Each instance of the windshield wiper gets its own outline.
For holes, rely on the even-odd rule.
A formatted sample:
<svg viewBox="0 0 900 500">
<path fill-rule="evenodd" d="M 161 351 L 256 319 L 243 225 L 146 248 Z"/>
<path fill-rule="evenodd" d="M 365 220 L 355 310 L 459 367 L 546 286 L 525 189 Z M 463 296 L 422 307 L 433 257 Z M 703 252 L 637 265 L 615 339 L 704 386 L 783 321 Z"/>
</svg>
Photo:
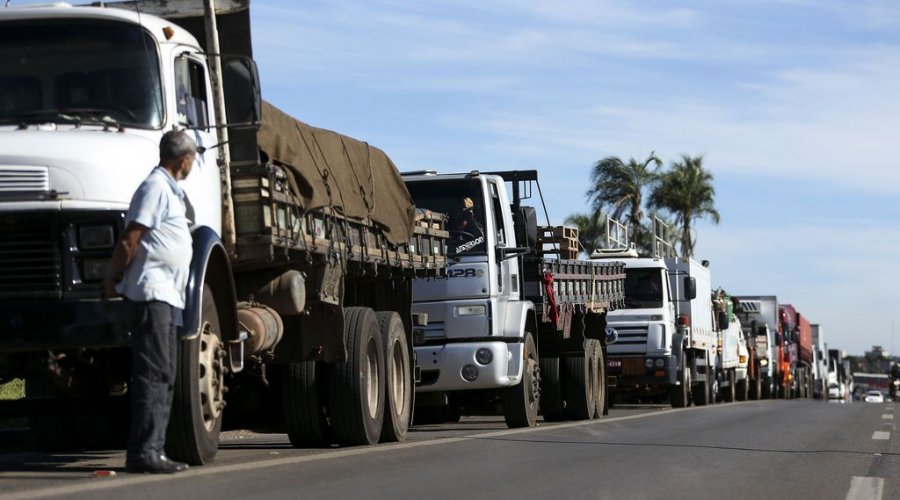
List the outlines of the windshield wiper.
<svg viewBox="0 0 900 500">
<path fill-rule="evenodd" d="M 57 110 L 37 110 L 7 115 L 0 118 L 0 123 L 7 124 L 30 125 L 49 123 L 77 123 L 77 119 L 73 117 L 63 115 Z"/>
<path fill-rule="evenodd" d="M 115 119 L 110 116 L 109 110 L 98 108 L 67 108 L 59 110 L 59 116 L 69 120 L 75 120 L 76 126 L 83 124 L 96 125 L 102 125 L 106 131 L 111 127 L 114 127 L 120 131 L 124 130 L 123 126 Z"/>
</svg>

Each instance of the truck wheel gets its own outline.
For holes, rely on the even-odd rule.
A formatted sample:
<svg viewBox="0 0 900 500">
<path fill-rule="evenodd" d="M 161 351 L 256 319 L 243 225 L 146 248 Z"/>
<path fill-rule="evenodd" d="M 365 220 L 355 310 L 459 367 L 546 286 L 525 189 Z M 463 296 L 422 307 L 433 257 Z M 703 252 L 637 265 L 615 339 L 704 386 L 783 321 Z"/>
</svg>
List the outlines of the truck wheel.
<svg viewBox="0 0 900 500">
<path fill-rule="evenodd" d="M 324 364 L 316 361 L 290 362 L 284 368 L 284 376 L 282 382 L 282 396 L 285 425 L 289 439 L 293 447 L 323 447 L 331 444 L 330 428 L 325 411 L 323 399 L 324 393 Z"/>
<path fill-rule="evenodd" d="M 176 363 L 177 370 L 171 416 L 168 428 L 166 451 L 173 459 L 195 465 L 210 463 L 214 460 L 218 446 L 224 406 L 225 378 L 227 367 L 226 345 L 222 342 L 217 306 L 210 285 L 204 284 L 202 299 L 201 324 L 200 334 L 194 339 L 180 341 Z"/>
<path fill-rule="evenodd" d="M 408 431 L 413 400 L 413 391 L 410 353 L 402 320 L 396 312 L 390 311 L 384 311 L 375 313 L 384 344 L 385 368 L 385 396 L 386 400 L 383 424 L 381 434 L 381 442 L 392 442 L 404 440 Z"/>
<path fill-rule="evenodd" d="M 749 379 L 745 378 L 737 382 L 736 391 L 736 399 L 739 401 L 747 401 L 749 398 Z"/>
<path fill-rule="evenodd" d="M 763 398 L 763 390 L 762 379 L 758 378 L 750 383 L 749 394 L 749 398 L 752 400 L 759 400 Z"/>
<path fill-rule="evenodd" d="M 521 382 L 513 387 L 508 387 L 502 391 L 503 412 L 506 424 L 509 428 L 530 427 L 535 426 L 540 403 L 540 381 L 539 364 L 535 344 L 531 333 L 526 332 L 523 347 L 523 374 Z"/>
<path fill-rule="evenodd" d="M 328 378 L 329 390 L 328 413 L 332 421 L 334 437 L 338 444 L 350 446 L 376 444 L 380 438 L 384 417 L 385 394 L 384 373 L 384 355 L 383 344 L 376 316 L 372 309 L 363 307 L 346 307 L 344 311 L 345 338 L 347 343 L 347 361 L 332 365 Z"/>
<path fill-rule="evenodd" d="M 565 357 L 566 399 L 566 416 L 573 420 L 588 420 L 594 417 L 596 405 L 596 391 L 595 387 L 597 375 L 593 361 L 595 346 L 591 340 L 586 340 L 583 345 L 583 351 L 577 355 Z"/>
<path fill-rule="evenodd" d="M 728 389 L 724 390 L 722 396 L 722 400 L 725 402 L 734 402 L 736 398 L 736 376 L 734 370 L 728 370 L 728 374 L 727 374 L 729 385 Z"/>
<path fill-rule="evenodd" d="M 690 401 L 690 395 L 691 381 L 690 372 L 685 361 L 683 355 L 677 375 L 678 384 L 670 387 L 670 403 L 673 408 L 682 408 L 687 407 Z"/>
<path fill-rule="evenodd" d="M 549 422 L 558 422 L 564 420 L 563 380 L 560 368 L 560 358 L 557 356 L 548 356 L 540 358 L 540 385 L 541 389 L 540 396 L 540 408 L 544 421 Z"/>
<path fill-rule="evenodd" d="M 592 358 L 592 363 L 594 367 L 595 379 L 595 408 L 593 417 L 598 418 L 608 414 L 608 403 L 607 405 L 608 394 L 606 388 L 605 365 L 605 358 L 602 347 L 598 340 L 593 340 L 594 345 L 594 355 Z"/>
</svg>

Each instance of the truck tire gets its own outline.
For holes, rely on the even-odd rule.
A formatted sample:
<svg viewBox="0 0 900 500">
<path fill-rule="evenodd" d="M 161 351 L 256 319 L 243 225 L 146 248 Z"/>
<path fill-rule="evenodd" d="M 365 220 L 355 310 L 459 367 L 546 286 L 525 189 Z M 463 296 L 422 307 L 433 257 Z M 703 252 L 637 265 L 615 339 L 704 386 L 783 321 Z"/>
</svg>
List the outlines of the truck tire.
<svg viewBox="0 0 900 500">
<path fill-rule="evenodd" d="M 729 385 L 727 389 L 722 391 L 722 401 L 731 403 L 735 401 L 737 393 L 736 386 L 736 375 L 734 370 L 728 370 L 727 374 Z"/>
<path fill-rule="evenodd" d="M 166 451 L 171 458 L 194 465 L 202 465 L 213 461 L 217 451 L 223 416 L 227 356 L 225 344 L 222 340 L 217 306 L 212 290 L 208 284 L 203 285 L 200 335 L 193 339 L 179 342 L 176 364 L 177 372 L 175 381 L 173 405 L 167 435 Z"/>
<path fill-rule="evenodd" d="M 690 371 L 686 365 L 685 359 L 683 355 L 676 377 L 679 383 L 670 388 L 670 403 L 673 408 L 684 408 L 688 406 L 690 402 L 690 394 L 691 382 Z"/>
<path fill-rule="evenodd" d="M 534 340 L 530 332 L 526 332 L 523 347 L 523 374 L 521 382 L 513 387 L 505 388 L 502 392 L 503 411 L 506 424 L 510 428 L 531 427 L 535 425 L 540 404 L 540 381 L 539 364 Z"/>
<path fill-rule="evenodd" d="M 566 406 L 565 413 L 568 418 L 574 420 L 588 420 L 594 417 L 596 406 L 596 380 L 597 376 L 594 363 L 595 344 L 590 340 L 584 340 L 583 351 L 576 355 L 565 357 L 565 374 L 566 384 L 565 388 L 566 398 Z"/>
<path fill-rule="evenodd" d="M 410 423 L 410 419 L 413 402 L 413 387 L 410 350 L 407 343 L 406 334 L 401 318 L 395 311 L 384 311 L 375 313 L 384 345 L 385 367 L 385 395 L 384 416 L 381 434 L 381 442 L 397 442 L 405 439 Z"/>
<path fill-rule="evenodd" d="M 757 378 L 756 380 L 751 381 L 749 389 L 749 399 L 754 400 L 759 400 L 763 398 L 763 391 L 764 391 L 761 378 Z"/>
<path fill-rule="evenodd" d="M 736 397 L 737 401 L 747 401 L 749 398 L 749 378 L 744 378 L 744 379 L 737 381 L 736 392 Z"/>
<path fill-rule="evenodd" d="M 595 409 L 593 417 L 598 418 L 608 414 L 608 394 L 606 386 L 605 365 L 605 358 L 602 347 L 598 341 L 594 340 L 595 345 L 592 360 L 594 367 L 595 379 Z"/>
<path fill-rule="evenodd" d="M 544 421 L 549 422 L 558 422 L 564 420 L 563 378 L 560 368 L 560 356 L 547 356 L 540 359 L 540 408 Z"/>
<path fill-rule="evenodd" d="M 325 393 L 324 373 L 325 367 L 324 363 L 313 361 L 305 361 L 285 364 L 282 385 L 282 402 L 285 425 L 291 445 L 296 448 L 307 447 L 324 447 L 331 444 L 331 430 L 325 411 L 324 401 Z"/>
<path fill-rule="evenodd" d="M 332 365 L 328 376 L 329 390 L 327 408 L 331 419 L 334 439 L 338 444 L 347 446 L 376 444 L 380 438 L 384 417 L 385 394 L 384 373 L 384 357 L 383 342 L 375 313 L 370 308 L 360 307 L 346 307 L 344 311 L 345 338 L 347 343 L 347 361 Z"/>
</svg>

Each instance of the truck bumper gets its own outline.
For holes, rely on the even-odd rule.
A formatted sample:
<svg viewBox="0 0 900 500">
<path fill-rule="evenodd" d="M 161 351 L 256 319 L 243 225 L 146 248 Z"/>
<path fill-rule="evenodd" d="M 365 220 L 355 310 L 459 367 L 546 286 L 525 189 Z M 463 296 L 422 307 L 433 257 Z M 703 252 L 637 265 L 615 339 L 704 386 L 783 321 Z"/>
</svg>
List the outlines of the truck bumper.
<svg viewBox="0 0 900 500">
<path fill-rule="evenodd" d="M 663 356 L 654 356 L 633 355 L 629 356 L 609 356 L 607 360 L 606 373 L 609 384 L 613 386 L 644 385 L 675 385 L 677 378 L 677 364 L 675 356 L 671 355 Z M 652 361 L 652 367 L 647 368 L 647 359 Z"/>
<path fill-rule="evenodd" d="M 523 343 L 490 342 L 472 342 L 418 347 L 414 348 L 421 371 L 421 382 L 416 392 L 427 392 L 501 388 L 517 385 L 521 379 L 522 371 L 521 363 Z M 482 349 L 489 351 L 492 359 L 490 363 L 482 364 L 476 360 L 476 353 Z M 478 375 L 472 380 L 472 374 Z M 465 372 L 470 379 L 464 377 Z"/>
<path fill-rule="evenodd" d="M 130 339 L 124 320 L 124 302 L 120 300 L 105 301 L 95 300 L 73 301 L 46 301 L 10 302 L 0 303 L 0 352 L 19 352 L 84 348 L 120 347 L 129 345 Z"/>
</svg>

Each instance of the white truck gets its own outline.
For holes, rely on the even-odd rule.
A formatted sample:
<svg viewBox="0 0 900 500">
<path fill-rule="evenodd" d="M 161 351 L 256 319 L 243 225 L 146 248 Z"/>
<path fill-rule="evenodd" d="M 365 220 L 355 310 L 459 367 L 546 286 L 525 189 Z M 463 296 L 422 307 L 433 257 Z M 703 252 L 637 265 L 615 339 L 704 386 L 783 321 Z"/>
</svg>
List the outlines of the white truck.
<svg viewBox="0 0 900 500">
<path fill-rule="evenodd" d="M 813 365 L 814 388 L 813 393 L 816 399 L 828 399 L 828 355 L 827 357 L 828 348 L 821 325 L 817 324 L 811 324 L 812 331 L 813 351 L 814 360 Z"/>
<path fill-rule="evenodd" d="M 538 185 L 537 171 L 477 172 L 439 175 L 431 170 L 405 174 L 407 186 L 418 207 L 450 214 L 447 279 L 416 279 L 414 286 L 414 310 L 428 317 L 423 337 L 416 339 L 415 353 L 421 370 L 421 382 L 417 388 L 416 423 L 458 419 L 462 414 L 503 414 L 508 427 L 533 426 L 540 410 L 545 420 L 589 419 L 604 413 L 606 397 L 604 368 L 607 337 L 606 322 L 608 311 L 622 305 L 624 272 L 621 262 L 601 263 L 576 259 L 577 238 L 568 227 L 538 227 L 535 208 L 522 205 Z"/>
<path fill-rule="evenodd" d="M 718 348 L 717 377 L 719 388 L 719 397 L 723 402 L 746 401 L 749 397 L 750 374 L 748 369 L 751 348 L 749 344 L 747 335 L 742 328 L 740 320 L 734 313 L 734 305 L 731 299 L 724 290 L 720 289 L 713 293 L 712 299 L 715 312 L 715 328 L 719 337 Z"/>
<path fill-rule="evenodd" d="M 783 358 L 782 343 L 780 332 L 779 313 L 779 307 L 777 297 L 772 295 L 735 296 L 738 303 L 737 315 L 741 318 L 743 327 L 749 338 L 755 338 L 756 344 L 754 359 L 755 367 L 751 367 L 751 371 L 755 369 L 759 375 L 754 383 L 750 383 L 750 399 L 766 399 L 776 397 L 782 376 L 780 365 Z"/>
<path fill-rule="evenodd" d="M 132 194 L 157 162 L 160 136 L 173 128 L 189 129 L 201 149 L 192 174 L 184 183 L 194 243 L 167 448 L 171 457 L 197 465 L 214 459 L 227 403 L 229 419 L 242 425 L 286 429 L 294 446 L 354 445 L 404 439 L 414 397 L 412 280 L 444 274 L 446 234 L 438 217 L 414 221 L 415 208 L 395 166 L 383 152 L 360 141 L 296 121 L 260 99 L 259 83 L 251 53 L 248 1 L 191 1 L 161 0 L 74 7 L 59 3 L 42 8 L 0 8 L 0 381 L 26 378 L 26 400 L 1 408 L 30 418 L 35 435 L 46 447 L 105 446 L 100 433 L 110 433 L 117 443 L 128 422 L 130 343 L 120 300 L 101 301 L 101 285 Z"/>
<path fill-rule="evenodd" d="M 690 404 L 705 405 L 715 401 L 717 387 L 716 372 L 718 336 L 714 329 L 709 268 L 695 260 L 681 257 L 638 257 L 636 251 L 611 248 L 594 251 L 592 258 L 600 261 L 619 260 L 625 263 L 625 306 L 608 314 L 608 325 L 617 332 L 618 340 L 608 348 L 607 372 L 611 386 L 619 393 L 631 397 L 656 399 L 668 395 L 672 407 L 684 407 Z"/>
</svg>

